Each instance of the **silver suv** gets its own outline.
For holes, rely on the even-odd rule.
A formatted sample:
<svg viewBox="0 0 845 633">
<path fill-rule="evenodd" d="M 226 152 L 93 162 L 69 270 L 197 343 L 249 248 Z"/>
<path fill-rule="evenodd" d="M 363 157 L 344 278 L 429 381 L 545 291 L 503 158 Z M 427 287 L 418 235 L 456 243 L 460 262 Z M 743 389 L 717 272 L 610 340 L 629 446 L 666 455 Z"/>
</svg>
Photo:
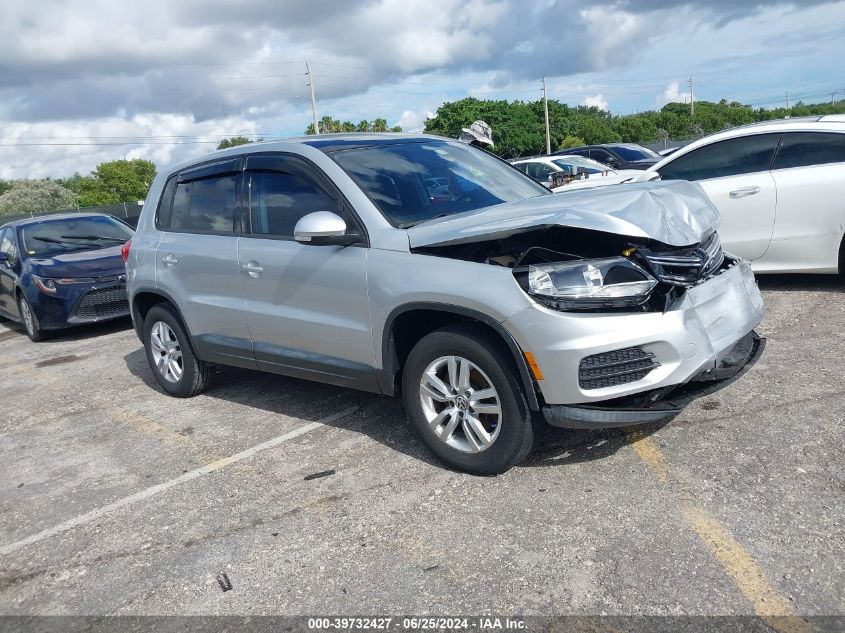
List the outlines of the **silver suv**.
<svg viewBox="0 0 845 633">
<path fill-rule="evenodd" d="M 568 428 L 602 428 L 668 420 L 692 398 L 720 387 L 758 357 L 763 344 L 753 331 L 763 315 L 763 303 L 748 264 L 722 252 L 715 229 L 719 216 L 697 185 L 684 182 L 631 184 L 555 195 L 497 157 L 462 143 L 425 135 L 321 135 L 239 147 L 211 154 L 157 176 L 129 248 L 124 248 L 133 321 L 158 384 L 173 397 L 194 396 L 209 387 L 213 364 L 240 366 L 402 397 L 408 415 L 427 446 L 451 467 L 477 474 L 503 473 L 530 452 L 537 420 Z"/>
</svg>

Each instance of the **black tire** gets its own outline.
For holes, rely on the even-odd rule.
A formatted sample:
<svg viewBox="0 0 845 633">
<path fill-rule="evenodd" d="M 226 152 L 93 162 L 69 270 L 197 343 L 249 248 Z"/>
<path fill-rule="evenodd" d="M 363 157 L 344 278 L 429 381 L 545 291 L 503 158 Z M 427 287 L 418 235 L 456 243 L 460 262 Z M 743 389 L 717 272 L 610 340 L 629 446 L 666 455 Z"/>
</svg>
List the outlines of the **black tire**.
<svg viewBox="0 0 845 633">
<path fill-rule="evenodd" d="M 500 340 L 478 328 L 467 325 L 452 325 L 436 331 L 422 338 L 410 352 L 403 370 L 402 390 L 406 411 L 416 430 L 429 449 L 451 468 L 476 475 L 494 475 L 503 473 L 524 460 L 532 449 L 534 437 L 532 415 L 525 395 L 517 377 L 518 373 L 510 353 Z M 453 355 L 460 356 L 477 366 L 489 379 L 498 394 L 501 411 L 498 434 L 488 448 L 478 452 L 464 452 L 444 442 L 430 427 L 424 411 L 420 393 L 420 382 L 427 367 L 438 358 Z"/>
<path fill-rule="evenodd" d="M 28 336 L 34 342 L 40 342 L 46 339 L 46 332 L 40 328 L 36 315 L 32 311 L 31 307 L 24 295 L 21 293 L 18 298 L 18 304 L 21 321 Z M 24 315 L 29 314 L 28 318 Z"/>
<path fill-rule="evenodd" d="M 143 327 L 144 345 L 148 362 L 151 370 L 159 385 L 171 396 L 185 398 L 197 395 L 205 391 L 210 385 L 213 373 L 213 369 L 211 365 L 197 358 L 192 349 L 189 338 L 178 314 L 169 304 L 162 303 L 156 305 L 150 309 L 145 318 Z M 157 352 L 153 349 L 152 338 L 152 331 L 154 326 L 160 322 L 166 324 L 170 329 L 175 337 L 181 357 L 182 375 L 175 381 L 168 380 L 163 372 L 158 366 L 156 360 Z"/>
</svg>

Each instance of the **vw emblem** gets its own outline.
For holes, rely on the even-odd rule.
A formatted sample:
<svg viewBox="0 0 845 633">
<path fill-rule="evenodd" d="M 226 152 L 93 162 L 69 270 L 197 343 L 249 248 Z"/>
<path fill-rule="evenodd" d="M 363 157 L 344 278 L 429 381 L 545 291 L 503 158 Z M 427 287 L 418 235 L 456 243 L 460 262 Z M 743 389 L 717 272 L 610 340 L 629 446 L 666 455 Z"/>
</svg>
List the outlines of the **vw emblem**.
<svg viewBox="0 0 845 633">
<path fill-rule="evenodd" d="M 460 411 L 466 411 L 469 407 L 469 403 L 466 397 L 462 395 L 458 395 L 455 400 L 455 404 L 456 408 Z"/>
<path fill-rule="evenodd" d="M 125 283 L 127 279 L 126 274 L 120 274 L 118 278 L 118 282 L 123 283 Z"/>
</svg>

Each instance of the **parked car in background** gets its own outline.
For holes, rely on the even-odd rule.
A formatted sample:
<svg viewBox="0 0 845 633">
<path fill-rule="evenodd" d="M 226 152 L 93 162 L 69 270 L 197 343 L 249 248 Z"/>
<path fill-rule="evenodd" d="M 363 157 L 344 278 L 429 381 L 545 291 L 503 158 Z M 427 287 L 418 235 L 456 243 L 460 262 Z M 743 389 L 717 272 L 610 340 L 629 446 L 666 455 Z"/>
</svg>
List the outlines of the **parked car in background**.
<svg viewBox="0 0 845 633">
<path fill-rule="evenodd" d="M 633 143 L 612 143 L 569 148 L 555 152 L 555 155 L 576 155 L 586 157 L 615 169 L 621 169 L 644 170 L 660 161 L 660 155 L 649 149 Z"/>
<path fill-rule="evenodd" d="M 126 275 L 120 248 L 134 235 L 130 226 L 108 215 L 81 213 L 43 216 L 12 222 L 0 227 L 0 315 L 22 323 L 32 341 L 42 341 L 47 331 L 126 316 L 129 312 L 125 281 Z"/>
<path fill-rule="evenodd" d="M 512 162 L 514 166 L 542 184 L 556 191 L 598 186 L 610 184 L 617 184 L 636 178 L 642 173 L 638 170 L 616 170 L 590 159 L 574 155 L 553 155 L 536 157 L 516 160 Z M 567 183 L 561 186 L 555 185 L 558 180 Z M 557 178 L 555 174 L 560 174 L 563 178 Z"/>
<path fill-rule="evenodd" d="M 720 231 L 725 249 L 751 261 L 755 272 L 768 273 L 786 272 L 833 273 L 845 270 L 845 115 L 826 116 L 778 120 L 735 128 L 708 136 L 680 149 L 648 170 L 659 174 L 663 180 L 690 180 L 698 182 L 723 216 Z"/>
<path fill-rule="evenodd" d="M 680 149 L 680 147 L 671 147 L 669 148 L 662 149 L 657 151 L 658 154 L 663 157 L 668 156 L 674 153 Z"/>
<path fill-rule="evenodd" d="M 763 342 L 752 331 L 762 318 L 763 303 L 748 264 L 723 254 L 715 228 L 719 216 L 698 186 L 687 182 L 643 183 L 556 195 L 492 155 L 461 142 L 424 135 L 336 134 L 241 146 L 212 154 L 159 173 L 153 184 L 126 257 L 132 317 L 156 381 L 171 396 L 190 397 L 208 388 L 214 363 L 257 369 L 390 395 L 402 394 L 407 413 L 426 445 L 451 467 L 478 474 L 500 473 L 521 461 L 532 448 L 534 411 L 555 426 L 601 428 L 667 420 L 695 395 L 711 392 L 758 356 Z M 435 178 L 446 179 L 450 196 L 431 196 L 424 183 Z"/>
</svg>

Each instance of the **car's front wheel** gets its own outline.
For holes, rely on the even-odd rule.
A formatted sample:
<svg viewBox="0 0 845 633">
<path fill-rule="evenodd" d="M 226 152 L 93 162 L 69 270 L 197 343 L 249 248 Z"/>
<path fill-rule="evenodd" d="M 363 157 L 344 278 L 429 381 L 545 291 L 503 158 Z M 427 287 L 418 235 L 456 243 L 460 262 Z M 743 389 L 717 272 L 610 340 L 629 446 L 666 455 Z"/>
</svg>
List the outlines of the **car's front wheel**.
<svg viewBox="0 0 845 633">
<path fill-rule="evenodd" d="M 36 316 L 33 312 L 30 305 L 22 293 L 18 299 L 19 312 L 28 337 L 34 342 L 39 342 L 44 340 L 45 336 L 45 332 L 40 327 Z"/>
<path fill-rule="evenodd" d="M 474 474 L 489 475 L 503 473 L 523 460 L 530 452 L 533 442 L 532 416 L 525 396 L 516 378 L 512 360 L 501 342 L 470 326 L 450 326 L 427 335 L 419 341 L 409 354 L 403 373 L 403 398 L 407 413 L 424 442 L 440 459 L 452 468 Z"/>
<path fill-rule="evenodd" d="M 161 387 L 169 394 L 176 397 L 191 397 L 205 391 L 211 382 L 212 374 L 212 366 L 198 359 L 193 352 L 186 332 L 176 312 L 168 304 L 159 304 L 150 309 L 144 321 L 144 342 L 147 359 L 155 378 Z"/>
</svg>

